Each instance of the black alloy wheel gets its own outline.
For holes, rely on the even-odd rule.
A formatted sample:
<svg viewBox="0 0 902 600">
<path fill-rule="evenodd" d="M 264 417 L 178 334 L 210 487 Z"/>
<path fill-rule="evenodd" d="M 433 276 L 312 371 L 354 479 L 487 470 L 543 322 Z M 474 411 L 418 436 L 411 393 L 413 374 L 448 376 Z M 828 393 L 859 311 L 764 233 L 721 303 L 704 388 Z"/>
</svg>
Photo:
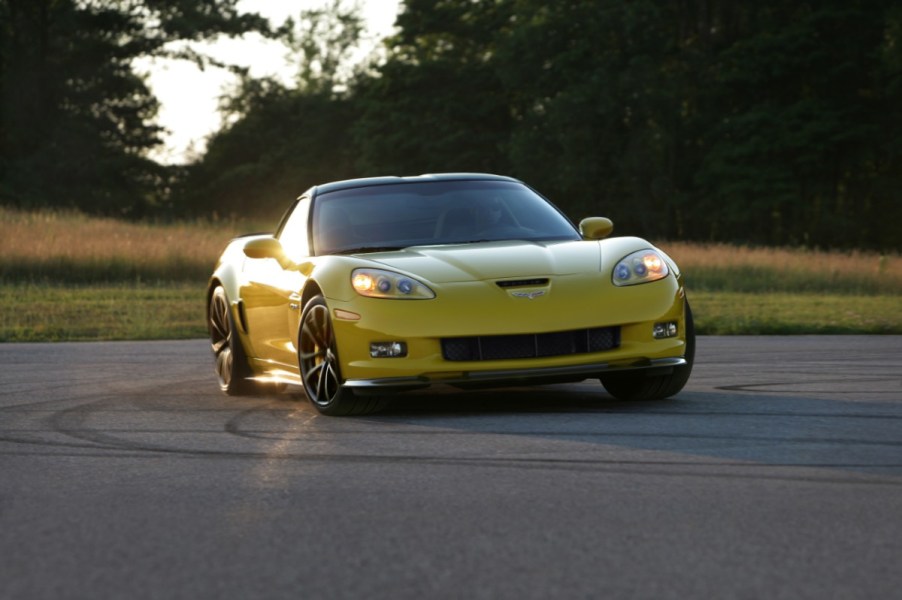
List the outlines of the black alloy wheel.
<svg viewBox="0 0 902 600">
<path fill-rule="evenodd" d="M 243 348 L 235 330 L 228 299 L 223 288 L 219 285 L 213 292 L 210 300 L 208 326 L 211 340 L 211 346 L 214 357 L 214 366 L 221 391 L 230 395 L 242 395 L 250 392 L 252 388 L 252 383 L 246 379 L 251 375 Z"/>
<path fill-rule="evenodd" d="M 371 396 L 356 397 L 353 391 L 342 386 L 341 369 L 337 352 L 335 332 L 327 304 L 322 296 L 316 296 L 306 303 L 302 316 L 299 335 L 299 363 L 304 390 L 315 408 L 324 415 L 337 416 L 369 414 L 382 408 L 384 402 L 381 397 Z"/>
</svg>

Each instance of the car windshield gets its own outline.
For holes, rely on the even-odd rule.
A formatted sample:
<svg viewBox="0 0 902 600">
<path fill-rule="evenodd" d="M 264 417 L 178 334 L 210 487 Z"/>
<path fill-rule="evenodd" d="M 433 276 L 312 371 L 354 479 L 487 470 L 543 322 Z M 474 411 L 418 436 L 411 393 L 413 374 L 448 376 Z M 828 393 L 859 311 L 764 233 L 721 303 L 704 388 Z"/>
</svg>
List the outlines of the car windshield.
<svg viewBox="0 0 902 600">
<path fill-rule="evenodd" d="M 516 182 L 485 180 L 459 180 L 378 185 L 329 192 L 316 197 L 313 215 L 313 240 L 316 255 L 383 251 L 418 245 L 438 245 L 507 240 L 547 241 L 580 239 L 579 233 L 555 207 L 524 185 Z"/>
</svg>

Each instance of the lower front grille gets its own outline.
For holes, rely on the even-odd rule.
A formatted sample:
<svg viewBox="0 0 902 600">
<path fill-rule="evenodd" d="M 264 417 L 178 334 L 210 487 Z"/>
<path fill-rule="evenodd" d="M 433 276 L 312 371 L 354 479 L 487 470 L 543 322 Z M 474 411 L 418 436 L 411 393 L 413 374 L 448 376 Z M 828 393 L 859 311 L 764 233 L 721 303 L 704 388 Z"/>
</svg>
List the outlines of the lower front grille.
<svg viewBox="0 0 902 600">
<path fill-rule="evenodd" d="M 616 348 L 620 346 L 620 327 L 608 327 L 576 330 L 551 333 L 445 338 L 441 340 L 443 359 L 450 361 L 474 361 L 535 358 L 599 352 Z"/>
</svg>

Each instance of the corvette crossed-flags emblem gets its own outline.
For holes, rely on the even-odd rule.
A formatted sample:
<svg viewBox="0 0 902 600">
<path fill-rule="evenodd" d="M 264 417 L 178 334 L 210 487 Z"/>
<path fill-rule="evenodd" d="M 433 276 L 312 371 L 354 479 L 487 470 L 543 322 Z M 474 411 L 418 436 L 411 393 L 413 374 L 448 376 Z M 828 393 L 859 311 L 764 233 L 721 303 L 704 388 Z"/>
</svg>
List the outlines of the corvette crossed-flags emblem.
<svg viewBox="0 0 902 600">
<path fill-rule="evenodd" d="M 535 290 L 533 291 L 520 291 L 510 292 L 511 295 L 518 298 L 525 298 L 531 300 L 544 295 L 548 292 L 545 290 Z"/>
</svg>

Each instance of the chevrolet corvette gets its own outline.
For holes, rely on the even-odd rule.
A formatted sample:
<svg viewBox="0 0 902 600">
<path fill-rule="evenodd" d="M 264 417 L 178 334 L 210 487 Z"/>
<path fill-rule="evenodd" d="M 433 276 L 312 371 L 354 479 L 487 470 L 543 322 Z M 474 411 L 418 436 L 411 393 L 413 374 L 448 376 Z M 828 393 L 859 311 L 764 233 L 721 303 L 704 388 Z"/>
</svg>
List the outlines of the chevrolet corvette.
<svg viewBox="0 0 902 600">
<path fill-rule="evenodd" d="M 310 188 L 291 205 L 273 233 L 242 236 L 230 241 L 215 267 L 207 290 L 207 320 L 220 390 L 232 395 L 253 393 L 275 383 L 300 385 L 315 408 L 324 415 L 367 414 L 381 409 L 394 393 L 441 384 L 463 388 L 559 383 L 598 379 L 610 395 L 622 400 L 663 399 L 677 394 L 688 381 L 694 360 L 695 334 L 680 269 L 666 253 L 639 237 L 612 237 L 613 223 L 605 217 L 589 217 L 574 225 L 558 208 L 526 184 L 513 178 L 483 174 L 442 174 L 411 177 L 381 177 L 332 182 Z"/>
</svg>

